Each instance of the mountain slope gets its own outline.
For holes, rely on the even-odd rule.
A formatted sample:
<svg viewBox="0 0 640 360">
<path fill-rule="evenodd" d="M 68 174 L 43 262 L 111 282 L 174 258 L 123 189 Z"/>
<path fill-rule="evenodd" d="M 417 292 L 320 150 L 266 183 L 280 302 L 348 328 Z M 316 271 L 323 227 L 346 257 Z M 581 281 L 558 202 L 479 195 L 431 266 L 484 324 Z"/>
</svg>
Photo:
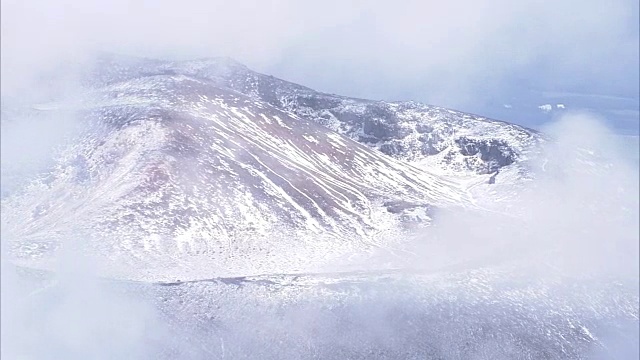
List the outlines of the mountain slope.
<svg viewBox="0 0 640 360">
<path fill-rule="evenodd" d="M 265 103 L 206 81 L 181 75 L 145 75 L 94 87 L 94 92 L 80 112 L 86 127 L 85 135 L 63 153 L 54 172 L 24 192 L 3 202 L 3 232 L 17 241 L 13 244 L 22 257 L 47 259 L 67 237 L 88 238 L 92 252 L 107 256 L 106 263 L 118 262 L 163 277 L 167 269 L 187 263 L 205 276 L 225 274 L 280 271 L 322 260 L 326 256 L 384 246 L 401 223 L 428 223 L 432 210 L 440 206 L 473 206 L 467 193 L 446 179 L 384 155 L 317 124 L 291 115 Z M 193 256 L 209 263 L 204 270 L 193 263 Z M 298 257 L 286 259 L 293 249 Z"/>
</svg>

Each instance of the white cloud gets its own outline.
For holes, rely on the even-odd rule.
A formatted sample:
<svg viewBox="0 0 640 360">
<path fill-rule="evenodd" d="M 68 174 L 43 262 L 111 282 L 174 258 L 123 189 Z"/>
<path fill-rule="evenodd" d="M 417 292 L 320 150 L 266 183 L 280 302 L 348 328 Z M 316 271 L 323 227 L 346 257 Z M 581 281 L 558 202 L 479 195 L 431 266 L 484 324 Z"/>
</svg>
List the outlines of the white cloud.
<svg viewBox="0 0 640 360">
<path fill-rule="evenodd" d="M 526 273 L 532 266 L 542 268 L 546 273 L 529 273 L 530 277 L 544 280 L 546 275 L 575 277 L 636 279 L 639 259 L 640 187 L 637 166 L 626 160 L 621 147 L 600 119 L 588 114 L 568 113 L 544 130 L 554 140 L 545 145 L 532 167 L 535 181 L 528 184 L 509 202 L 491 212 L 477 212 L 445 211 L 435 217 L 433 228 L 427 229 L 414 245 L 418 265 L 433 269 L 454 264 L 465 266 L 499 266 L 506 264 Z"/>
<path fill-rule="evenodd" d="M 493 93 L 501 88 L 514 74 L 534 72 L 536 77 L 551 82 L 579 76 L 581 81 L 608 83 L 614 78 L 629 87 L 628 73 L 638 65 L 637 4 L 630 0 L 615 0 L 610 2 L 565 0 L 555 2 L 490 0 L 475 1 L 459 0 L 449 2 L 408 0 L 400 2 L 331 0 L 325 2 L 188 0 L 178 3 L 166 1 L 30 0 L 2 0 L 2 51 L 3 89 L 20 83 L 36 69 L 62 59 L 78 59 L 88 48 L 185 58 L 198 56 L 229 55 L 257 68 L 326 90 L 364 96 L 391 98 L 414 98 L 444 105 L 462 104 Z"/>
<path fill-rule="evenodd" d="M 546 104 L 538 106 L 539 109 L 545 112 L 550 112 L 553 108 L 551 104 Z"/>
</svg>

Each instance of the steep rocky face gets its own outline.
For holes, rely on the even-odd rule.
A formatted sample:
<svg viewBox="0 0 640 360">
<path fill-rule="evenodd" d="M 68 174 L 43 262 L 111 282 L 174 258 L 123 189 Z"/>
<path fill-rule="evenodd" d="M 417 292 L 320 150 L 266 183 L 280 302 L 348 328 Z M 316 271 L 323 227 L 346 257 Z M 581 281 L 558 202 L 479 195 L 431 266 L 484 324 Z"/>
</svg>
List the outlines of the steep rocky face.
<svg viewBox="0 0 640 360">
<path fill-rule="evenodd" d="M 395 158 L 420 164 L 419 166 L 440 169 L 450 173 L 465 174 L 490 174 L 518 160 L 526 160 L 529 149 L 543 139 L 535 131 L 518 126 L 448 109 L 411 102 L 389 102 L 358 99 L 323 93 L 270 76 L 257 73 L 230 59 L 220 58 L 181 62 L 164 62 L 155 60 L 108 58 L 102 60 L 110 64 L 109 71 L 105 73 L 105 67 L 101 65 L 99 75 L 103 79 L 120 79 L 138 76 L 142 74 L 181 74 L 211 81 L 267 103 L 275 107 L 312 121 Z M 466 147 L 470 142 L 481 144 L 482 150 L 474 151 Z"/>
<path fill-rule="evenodd" d="M 488 173 L 492 173 L 497 171 L 501 168 L 512 164 L 518 159 L 516 154 L 511 149 L 506 141 L 502 140 L 489 139 L 489 140 L 484 139 L 480 140 L 464 137 L 460 137 L 455 140 L 455 143 L 459 148 L 460 153 L 467 158 L 476 156 L 477 155 L 486 167 L 483 171 L 478 164 L 478 170 Z M 473 166 L 471 163 L 469 167 Z"/>
</svg>

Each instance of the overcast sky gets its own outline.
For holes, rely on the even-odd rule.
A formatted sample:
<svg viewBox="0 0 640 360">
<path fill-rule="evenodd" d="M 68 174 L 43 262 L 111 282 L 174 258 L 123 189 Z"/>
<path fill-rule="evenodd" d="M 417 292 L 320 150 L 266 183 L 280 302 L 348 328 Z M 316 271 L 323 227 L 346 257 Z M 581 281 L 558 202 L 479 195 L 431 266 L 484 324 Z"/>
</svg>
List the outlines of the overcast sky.
<svg viewBox="0 0 640 360">
<path fill-rule="evenodd" d="M 475 104 L 531 88 L 550 91 L 585 92 L 638 98 L 638 0 L 565 0 L 551 1 L 529 0 L 407 0 L 403 1 L 357 0 L 346 1 L 250 0 L 227 1 L 219 0 L 2 0 L 2 82 L 4 91 L 32 76 L 36 70 L 69 58 L 77 58 L 90 50 L 103 50 L 150 56 L 185 58 L 223 55 L 232 57 L 256 69 L 324 91 L 362 97 L 395 100 L 412 100 L 472 110 Z"/>
</svg>

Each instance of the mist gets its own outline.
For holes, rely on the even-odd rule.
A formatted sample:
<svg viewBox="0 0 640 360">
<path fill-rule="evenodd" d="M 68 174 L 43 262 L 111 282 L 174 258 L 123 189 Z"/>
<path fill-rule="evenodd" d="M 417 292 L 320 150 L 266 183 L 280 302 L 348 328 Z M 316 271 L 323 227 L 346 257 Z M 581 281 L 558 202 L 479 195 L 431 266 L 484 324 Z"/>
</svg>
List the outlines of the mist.
<svg viewBox="0 0 640 360">
<path fill-rule="evenodd" d="M 531 279 L 550 277 L 566 277 L 603 279 L 612 278 L 626 279 L 638 283 L 640 214 L 639 171 L 637 162 L 627 155 L 628 149 L 613 136 L 604 119 L 590 113 L 576 112 L 562 117 L 544 129 L 548 140 L 526 161 L 530 180 L 522 182 L 521 187 L 505 202 L 494 202 L 490 196 L 487 202 L 480 202 L 477 209 L 439 209 L 435 212 L 432 226 L 412 235 L 400 252 L 396 249 L 380 251 L 375 261 L 367 258 L 363 266 L 372 270 L 381 266 L 393 266 L 432 272 L 496 266 L 512 269 Z M 501 178 L 509 174 L 497 174 L 496 184 L 486 184 L 477 192 L 497 187 L 501 192 Z"/>
<path fill-rule="evenodd" d="M 356 269 L 372 275 L 345 275 L 341 280 L 328 275 L 280 276 L 243 280 L 216 280 L 165 286 L 101 278 L 94 259 L 82 246 L 89 240 L 68 238 L 50 273 L 13 265 L 7 239 L 2 236 L 2 355 L 7 357 L 76 359 L 125 357 L 132 358 L 306 358 L 315 356 L 338 357 L 364 353 L 377 358 L 395 358 L 412 353 L 449 358 L 518 358 L 524 343 L 540 341 L 529 329 L 561 329 L 568 325 L 596 332 L 561 330 L 557 344 L 546 342 L 533 357 L 548 353 L 599 358 L 634 358 L 638 353 L 637 330 L 638 302 L 638 165 L 628 161 L 601 119 L 590 114 L 574 113 L 547 127 L 548 141 L 530 161 L 532 180 L 511 200 L 487 212 L 482 203 L 480 210 L 446 210 L 436 213 L 432 226 L 399 242 L 402 246 L 369 258 Z M 64 119 L 77 125 L 57 132 L 46 126 L 56 122 L 56 117 L 41 119 L 37 127 L 30 121 L 17 122 L 8 134 L 21 134 L 37 128 L 50 130 L 55 141 L 41 143 L 39 137 L 8 143 L 9 154 L 21 154 L 12 164 L 47 164 L 57 152 L 48 150 L 77 140 L 68 129 L 80 124 L 72 115 Z M 353 263 L 329 263 L 326 273 L 353 271 Z M 598 346 L 576 345 L 593 337 L 598 339 Z M 451 311 L 461 315 L 452 323 Z"/>
<path fill-rule="evenodd" d="M 22 88 L 39 71 L 76 63 L 95 51 L 108 51 L 143 56 L 183 59 L 212 56 L 230 56 L 261 72 L 265 72 L 324 91 L 353 96 L 389 100 L 413 100 L 465 110 L 477 103 L 496 99 L 521 88 L 543 88 L 548 91 L 568 91 L 638 97 L 638 3 L 631 0 L 617 0 L 609 2 L 564 0 L 555 2 L 490 0 L 441 2 L 408 0 L 398 4 L 375 1 L 300 3 L 296 1 L 210 1 L 190 0 L 177 5 L 164 1 L 86 1 L 2 0 L 2 90 Z"/>
<path fill-rule="evenodd" d="M 527 164 L 533 178 L 506 203 L 478 203 L 479 210 L 439 211 L 431 227 L 409 235 L 394 249 L 383 249 L 359 264 L 332 262 L 325 267 L 327 274 L 356 270 L 383 274 L 336 279 L 327 275 L 277 276 L 244 280 L 224 279 L 167 286 L 102 278 L 91 255 L 82 250 L 87 238 L 67 238 L 50 272 L 21 267 L 12 262 L 12 240 L 2 235 L 2 356 L 8 358 L 45 359 L 130 358 L 300 358 L 327 357 L 400 358 L 418 354 L 444 358 L 516 358 L 531 344 L 552 344 L 529 357 L 537 358 L 553 354 L 592 356 L 596 358 L 637 358 L 639 206 L 638 165 L 623 152 L 604 119 L 589 113 L 569 113 L 542 129 L 550 139 Z M 98 51 L 174 59 L 228 55 L 258 70 L 324 91 L 367 98 L 420 101 L 459 108 L 471 107 L 523 84 L 563 89 L 599 87 L 616 94 L 638 95 L 638 3 L 633 1 L 561 1 L 545 5 L 535 1 L 407 1 L 398 6 L 375 1 L 304 3 L 293 1 L 185 1 L 178 6 L 167 1 L 2 1 L 2 197 L 14 193 L 54 166 L 60 150 L 81 139 L 84 130 L 77 104 L 85 97 L 79 79 L 87 61 Z M 563 329 L 551 342 L 540 333 L 556 329 Z M 587 344 L 592 336 L 601 341 L 592 348 Z M 39 112 L 38 107 L 55 107 L 56 111 Z"/>
<path fill-rule="evenodd" d="M 88 271 L 90 267 L 81 265 L 84 256 L 80 255 L 72 258 L 63 258 L 55 274 L 39 274 L 34 270 L 18 268 L 10 264 L 7 258 L 3 258 L 2 279 L 2 357 L 12 359 L 82 359 L 149 358 L 155 338 L 160 339 L 163 328 L 154 316 L 155 309 L 134 296 L 114 290 Z"/>
</svg>

